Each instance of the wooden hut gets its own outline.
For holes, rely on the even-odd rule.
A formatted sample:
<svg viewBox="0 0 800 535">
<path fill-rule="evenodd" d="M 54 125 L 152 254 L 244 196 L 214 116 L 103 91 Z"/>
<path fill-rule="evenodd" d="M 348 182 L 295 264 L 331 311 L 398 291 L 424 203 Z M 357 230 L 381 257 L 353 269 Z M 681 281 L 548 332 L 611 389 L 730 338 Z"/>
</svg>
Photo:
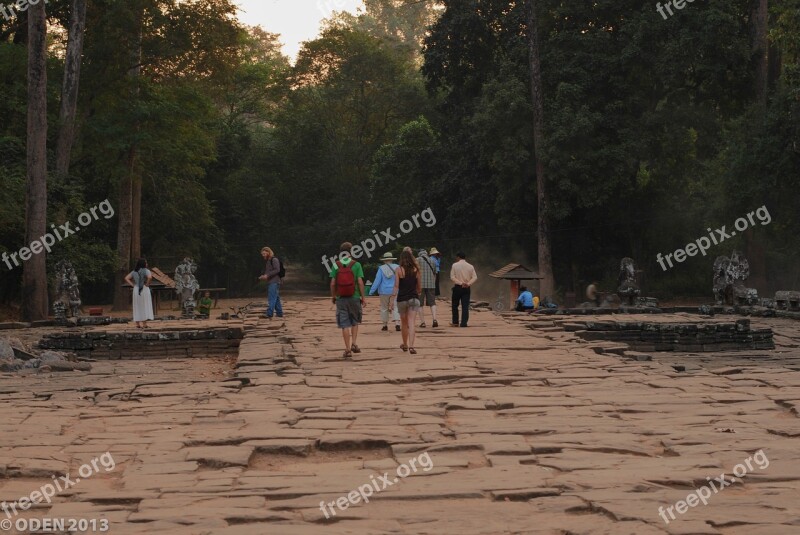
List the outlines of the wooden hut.
<svg viewBox="0 0 800 535">
<path fill-rule="evenodd" d="M 521 285 L 521 281 L 526 280 L 541 280 L 543 277 L 536 272 L 531 270 L 520 264 L 512 263 L 490 274 L 491 277 L 510 281 L 509 305 L 513 304 L 519 296 L 519 292 Z"/>
</svg>

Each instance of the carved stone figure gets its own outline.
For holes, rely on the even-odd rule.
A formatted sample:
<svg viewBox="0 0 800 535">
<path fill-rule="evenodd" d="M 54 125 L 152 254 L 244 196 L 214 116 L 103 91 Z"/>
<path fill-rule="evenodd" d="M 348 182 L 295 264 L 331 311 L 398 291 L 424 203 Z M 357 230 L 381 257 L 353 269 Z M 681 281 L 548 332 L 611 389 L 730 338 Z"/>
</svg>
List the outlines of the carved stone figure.
<svg viewBox="0 0 800 535">
<path fill-rule="evenodd" d="M 193 317 L 196 304 L 194 297 L 196 292 L 201 288 L 195 276 L 197 266 L 193 259 L 187 257 L 176 267 L 175 276 L 176 290 L 181 300 L 181 306 L 185 317 Z"/>
<path fill-rule="evenodd" d="M 56 298 L 53 305 L 54 313 L 58 321 L 65 321 L 67 317 L 78 317 L 80 314 L 80 307 L 82 303 L 80 295 L 80 287 L 77 275 L 71 263 L 66 260 L 61 260 L 55 266 L 57 274 L 56 285 Z"/>
<path fill-rule="evenodd" d="M 714 263 L 713 291 L 716 305 L 756 305 L 759 301 L 757 289 L 745 287 L 744 282 L 749 276 L 749 263 L 745 257 L 737 251 L 733 251 L 730 257 L 723 256 L 717 257 Z"/>
<path fill-rule="evenodd" d="M 713 291 L 716 305 L 732 304 L 732 298 L 729 299 L 726 293 L 729 287 L 728 280 L 728 267 L 730 263 L 730 259 L 726 256 L 720 256 L 715 259 L 713 267 L 714 272 L 713 281 Z"/>
<path fill-rule="evenodd" d="M 635 272 L 635 265 L 633 259 L 626 257 L 621 260 L 620 267 L 620 272 L 618 280 L 619 284 L 617 292 L 623 304 L 630 306 L 635 306 L 637 297 L 640 295 L 641 291 L 636 281 Z"/>
</svg>

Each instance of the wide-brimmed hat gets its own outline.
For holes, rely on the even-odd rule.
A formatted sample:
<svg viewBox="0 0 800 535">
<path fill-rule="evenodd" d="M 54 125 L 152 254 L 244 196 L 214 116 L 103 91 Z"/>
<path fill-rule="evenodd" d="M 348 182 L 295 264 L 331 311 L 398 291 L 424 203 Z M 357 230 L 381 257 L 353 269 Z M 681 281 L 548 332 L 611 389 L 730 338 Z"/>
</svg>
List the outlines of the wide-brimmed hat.
<svg viewBox="0 0 800 535">
<path fill-rule="evenodd" d="M 429 252 L 430 255 L 434 255 L 441 254 L 436 247 L 432 247 Z"/>
<path fill-rule="evenodd" d="M 382 261 L 386 261 L 397 260 L 397 258 L 393 256 L 391 252 L 386 252 L 381 258 Z"/>
</svg>

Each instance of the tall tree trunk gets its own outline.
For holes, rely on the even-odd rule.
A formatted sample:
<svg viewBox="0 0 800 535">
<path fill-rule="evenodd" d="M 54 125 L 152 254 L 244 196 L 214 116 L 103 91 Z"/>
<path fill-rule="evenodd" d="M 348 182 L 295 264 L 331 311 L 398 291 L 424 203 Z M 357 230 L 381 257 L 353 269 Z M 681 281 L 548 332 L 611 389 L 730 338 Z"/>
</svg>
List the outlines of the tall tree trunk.
<svg viewBox="0 0 800 535">
<path fill-rule="evenodd" d="M 123 285 L 125 277 L 131 268 L 131 237 L 132 229 L 131 225 L 132 203 L 132 176 L 128 169 L 120 181 L 119 202 L 117 212 L 118 222 L 117 245 L 118 264 L 115 280 L 113 310 L 118 311 L 129 309 L 128 290 Z M 129 160 L 135 159 L 135 150 L 131 147 L 129 155 Z"/>
<path fill-rule="evenodd" d="M 754 62 L 755 73 L 754 74 L 754 92 L 755 100 L 762 108 L 766 108 L 768 92 L 769 74 L 769 67 L 768 54 L 769 50 L 768 35 L 768 0 L 751 0 L 750 31 L 751 29 L 751 44 Z"/>
<path fill-rule="evenodd" d="M 129 306 L 129 299 L 130 291 L 123 287 L 124 279 L 132 265 L 132 260 L 140 255 L 140 224 L 141 196 L 141 181 L 137 174 L 138 165 L 137 160 L 137 140 L 133 137 L 128 155 L 127 168 L 123 178 L 120 183 L 120 196 L 118 214 L 118 229 L 117 242 L 118 266 L 115 282 L 114 295 L 114 310 L 127 310 Z M 141 74 L 141 9 L 138 16 L 140 30 L 133 44 L 131 57 L 132 66 L 128 74 L 132 84 L 131 97 L 133 103 L 139 96 L 138 80 Z"/>
<path fill-rule="evenodd" d="M 68 42 L 65 62 L 60 111 L 60 128 L 56 151 L 56 176 L 61 179 L 68 176 L 72 149 L 75 137 L 75 128 L 82 56 L 86 18 L 86 8 L 87 0 L 73 0 L 70 21 Z"/>
<path fill-rule="evenodd" d="M 137 259 L 142 256 L 141 245 L 141 213 L 142 191 L 142 181 L 139 173 L 135 173 L 132 184 L 132 192 L 131 237 L 131 259 Z"/>
<path fill-rule="evenodd" d="M 768 0 L 751 0 L 751 13 L 750 20 L 751 42 L 754 64 L 754 99 L 758 112 L 757 121 L 761 124 L 766 118 L 767 102 L 768 98 L 770 65 L 769 60 L 768 19 Z M 745 247 L 745 254 L 749 260 L 750 270 L 749 284 L 757 289 L 763 294 L 768 290 L 766 252 L 763 244 L 755 235 L 753 229 L 749 229 L 744 235 Z"/>
<path fill-rule="evenodd" d="M 132 230 L 131 245 L 132 258 L 137 259 L 142 256 L 141 237 L 141 218 L 142 196 L 142 178 L 141 169 L 137 164 L 135 152 L 134 157 L 130 168 L 132 173 L 132 203 L 131 226 Z M 134 57 L 136 66 L 133 71 L 133 75 L 136 80 L 135 92 L 137 99 L 140 92 L 138 81 L 141 74 L 142 50 L 142 44 L 143 38 L 142 31 L 142 19 L 140 10 L 139 24 L 138 26 L 139 30 Z M 135 132 L 138 134 L 140 127 L 137 121 L 135 125 Z M 136 145 L 134 145 L 134 151 L 136 151 Z"/>
<path fill-rule="evenodd" d="M 543 277 L 540 286 L 540 293 L 542 297 L 554 297 L 555 284 L 552 267 L 549 220 L 549 206 L 543 157 L 544 131 L 544 111 L 540 56 L 540 45 L 535 0 L 528 0 L 528 30 L 530 71 L 533 112 L 534 150 L 536 166 L 538 201 L 538 262 L 539 274 Z"/>
<path fill-rule="evenodd" d="M 46 60 L 47 52 L 46 41 L 47 33 L 45 3 L 40 2 L 30 6 L 28 13 L 28 68 L 27 155 L 26 216 L 26 246 L 38 240 L 47 232 L 47 198 L 47 91 Z M 48 289 L 45 253 L 41 251 L 25 262 L 23 269 L 22 315 L 23 321 L 34 321 L 46 319 L 48 315 Z"/>
</svg>

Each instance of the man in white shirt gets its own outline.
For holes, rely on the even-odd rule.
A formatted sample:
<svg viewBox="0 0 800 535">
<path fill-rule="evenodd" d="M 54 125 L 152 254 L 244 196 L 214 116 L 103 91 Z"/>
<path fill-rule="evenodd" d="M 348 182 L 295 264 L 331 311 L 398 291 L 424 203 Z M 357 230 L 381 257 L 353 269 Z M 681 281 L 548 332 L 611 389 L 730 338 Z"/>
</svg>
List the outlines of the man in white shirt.
<svg viewBox="0 0 800 535">
<path fill-rule="evenodd" d="M 452 314 L 453 320 L 450 326 L 468 327 L 471 287 L 476 282 L 478 278 L 474 267 L 466 261 L 466 256 L 462 251 L 456 254 L 457 260 L 452 266 L 450 277 L 454 285 L 452 292 Z M 462 309 L 460 324 L 459 321 L 459 303 Z"/>
</svg>

